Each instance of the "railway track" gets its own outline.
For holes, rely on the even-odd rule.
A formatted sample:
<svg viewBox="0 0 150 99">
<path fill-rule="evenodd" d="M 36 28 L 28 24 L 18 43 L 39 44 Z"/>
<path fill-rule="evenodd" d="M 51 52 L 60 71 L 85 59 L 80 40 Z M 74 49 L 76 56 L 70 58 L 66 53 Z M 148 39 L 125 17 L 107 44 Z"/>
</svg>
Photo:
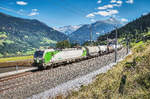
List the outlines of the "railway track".
<svg viewBox="0 0 150 99">
<path fill-rule="evenodd" d="M 9 99 L 13 97 L 16 99 L 24 97 L 25 98 L 41 92 L 44 92 L 44 90 L 48 90 L 62 83 L 64 83 L 77 77 L 79 77 L 93 71 L 97 70 L 97 69 L 109 64 L 114 61 L 114 53 L 110 53 L 110 54 L 91 59 L 88 59 L 84 61 L 78 62 L 76 62 L 72 64 L 64 65 L 60 65 L 59 67 L 52 69 L 48 69 L 40 71 L 32 72 L 28 72 L 12 76 L 7 77 L 0 79 L 0 90 L 1 98 L 4 99 Z M 125 52 L 124 48 L 123 50 L 120 51 L 118 57 L 124 56 Z"/>
<path fill-rule="evenodd" d="M 3 77 L 4 78 L 15 75 L 19 74 L 30 71 L 37 70 L 39 68 L 37 67 L 33 67 L 29 68 L 20 70 L 17 70 L 9 72 L 1 73 L 0 76 L 0 81 Z"/>
<path fill-rule="evenodd" d="M 29 77 L 32 73 L 34 75 L 35 74 L 36 75 L 38 75 L 38 73 L 37 71 L 36 74 L 35 73 L 35 72 L 27 72 L 20 75 L 21 74 L 19 74 L 14 77 L 11 77 L 3 79 L 0 80 L 0 93 L 1 93 L 7 90 L 11 89 L 11 90 L 17 87 L 23 86 L 28 84 L 33 85 L 37 82 L 37 83 L 45 81 L 44 77 L 46 76 L 44 76 L 42 77 L 41 75 L 40 79 L 34 78 L 31 79 L 30 76 L 28 79 L 28 75 Z M 25 79 L 27 80 L 24 80 Z"/>
<path fill-rule="evenodd" d="M 25 73 L 18 74 L 11 76 L 5 77 L 0 79 L 0 92 L 2 92 L 11 88 L 14 88 L 21 85 L 23 84 L 16 84 L 16 82 L 13 82 L 12 83 L 11 81 L 12 81 L 18 79 L 18 78 L 26 76 L 32 74 L 32 72 L 23 72 Z M 7 82 L 11 82 L 9 83 Z"/>
<path fill-rule="evenodd" d="M 6 90 L 12 89 L 22 85 L 26 83 L 25 82 L 19 81 L 20 82 L 16 82 L 16 80 L 22 78 L 26 76 L 28 76 L 34 73 L 35 72 L 32 72 L 30 71 L 37 70 L 37 68 L 30 68 L 28 69 L 20 70 L 20 73 L 18 70 L 16 73 L 16 71 L 5 73 L 0 74 L 0 93 Z"/>
<path fill-rule="evenodd" d="M 38 75 L 38 72 L 22 72 L 24 73 L 20 73 L 15 75 L 11 75 L 6 77 L 0 78 L 0 93 L 4 92 L 4 91 L 8 90 L 12 89 L 11 90 L 16 88 L 19 87 L 23 86 L 27 84 L 33 85 L 32 84 L 34 85 L 36 82 L 39 83 L 45 81 L 45 79 L 42 79 L 46 77 L 42 76 L 44 77 L 40 77 L 40 79 L 38 79 L 30 77 L 32 74 Z M 91 59 L 91 58 L 89 58 L 85 60 Z M 94 56 L 97 57 L 99 56 Z M 108 52 L 107 54 L 109 54 Z M 101 56 L 103 56 L 102 54 Z M 95 57 L 91 57 L 93 58 Z M 82 61 L 81 59 L 80 61 Z M 25 79 L 27 80 L 24 80 Z"/>
</svg>

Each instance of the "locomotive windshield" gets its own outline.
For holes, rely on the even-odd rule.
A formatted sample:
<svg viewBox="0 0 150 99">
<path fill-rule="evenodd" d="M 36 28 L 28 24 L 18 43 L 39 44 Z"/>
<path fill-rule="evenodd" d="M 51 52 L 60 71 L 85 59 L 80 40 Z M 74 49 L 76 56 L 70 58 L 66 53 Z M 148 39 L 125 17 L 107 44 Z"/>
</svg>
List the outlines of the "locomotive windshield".
<svg viewBox="0 0 150 99">
<path fill-rule="evenodd" d="M 44 51 L 36 51 L 34 55 L 34 58 L 38 57 L 41 58 L 42 58 L 42 57 L 44 53 Z"/>
</svg>

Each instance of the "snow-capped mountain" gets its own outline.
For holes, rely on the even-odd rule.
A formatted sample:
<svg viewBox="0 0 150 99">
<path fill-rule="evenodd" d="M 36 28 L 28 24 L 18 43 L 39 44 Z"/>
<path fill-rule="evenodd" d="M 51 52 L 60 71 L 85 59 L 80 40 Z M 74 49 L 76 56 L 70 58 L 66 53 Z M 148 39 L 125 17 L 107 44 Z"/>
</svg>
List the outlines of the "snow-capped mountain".
<svg viewBox="0 0 150 99">
<path fill-rule="evenodd" d="M 54 28 L 54 29 L 63 33 L 67 35 L 69 35 L 73 32 L 80 28 L 82 25 L 77 25 L 71 26 L 73 25 L 69 25 L 67 26 L 56 28 Z"/>
<path fill-rule="evenodd" d="M 121 27 L 122 25 L 119 21 L 114 18 L 112 18 L 105 20 L 101 20 L 91 24 L 88 24 L 84 25 L 69 35 L 69 37 L 72 43 L 73 42 L 77 42 L 82 44 L 83 43 L 86 41 L 90 40 L 90 33 L 92 30 L 92 40 L 96 40 L 100 35 L 103 35 L 115 29 L 116 25 L 117 27 Z"/>
</svg>

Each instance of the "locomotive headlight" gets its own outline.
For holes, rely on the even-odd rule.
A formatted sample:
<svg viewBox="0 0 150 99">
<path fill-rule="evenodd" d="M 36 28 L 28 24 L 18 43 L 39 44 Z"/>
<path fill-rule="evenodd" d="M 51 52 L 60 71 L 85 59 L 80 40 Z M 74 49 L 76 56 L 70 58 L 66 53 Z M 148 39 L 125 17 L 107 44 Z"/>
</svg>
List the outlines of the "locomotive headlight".
<svg viewBox="0 0 150 99">
<path fill-rule="evenodd" d="M 36 58 L 36 63 L 39 63 L 39 58 Z"/>
<path fill-rule="evenodd" d="M 39 57 L 35 58 L 34 57 L 34 62 L 37 63 L 43 63 L 44 61 L 44 59 L 42 58 L 37 58 Z"/>
</svg>

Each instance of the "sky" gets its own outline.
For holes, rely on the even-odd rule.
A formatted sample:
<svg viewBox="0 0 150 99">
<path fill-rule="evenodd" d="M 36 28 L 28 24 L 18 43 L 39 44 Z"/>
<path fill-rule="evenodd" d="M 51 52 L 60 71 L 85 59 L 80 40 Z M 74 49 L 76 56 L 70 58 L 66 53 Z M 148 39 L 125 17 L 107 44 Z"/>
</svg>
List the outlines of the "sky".
<svg viewBox="0 0 150 99">
<path fill-rule="evenodd" d="M 129 22 L 137 18 L 150 12 L 150 0 L 0 0 L 0 12 L 14 16 L 29 19 L 36 19 L 45 23 L 49 26 L 52 27 L 60 27 L 70 25 L 89 24 L 100 20 L 104 20 L 113 17 L 124 23 L 125 23 Z"/>
</svg>

